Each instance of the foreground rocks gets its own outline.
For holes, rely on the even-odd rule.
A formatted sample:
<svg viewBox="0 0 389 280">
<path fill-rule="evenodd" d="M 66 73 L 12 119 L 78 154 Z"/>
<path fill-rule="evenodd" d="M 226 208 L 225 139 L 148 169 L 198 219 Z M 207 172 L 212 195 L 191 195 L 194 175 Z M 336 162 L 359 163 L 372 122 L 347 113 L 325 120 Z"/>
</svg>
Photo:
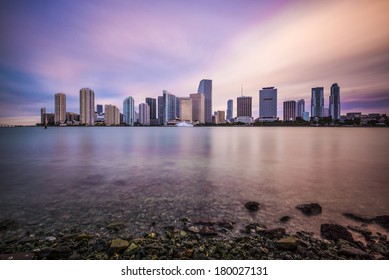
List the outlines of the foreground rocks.
<svg viewBox="0 0 389 280">
<path fill-rule="evenodd" d="M 312 203 L 308 204 L 303 204 L 296 206 L 297 209 L 301 211 L 302 211 L 302 213 L 308 216 L 314 215 L 318 215 L 321 214 L 322 210 L 321 206 L 317 203 Z"/>
<path fill-rule="evenodd" d="M 119 232 L 114 229 L 106 236 L 96 233 L 71 231 L 58 234 L 53 239 L 43 235 L 24 237 L 16 241 L 0 242 L 0 259 L 126 259 L 197 259 L 236 259 L 241 260 L 252 259 L 256 260 L 263 259 L 289 260 L 336 259 L 389 259 L 389 245 L 386 235 L 369 233 L 370 237 L 366 244 L 355 240 L 347 228 L 336 224 L 322 224 L 321 229 L 323 239 L 306 232 L 289 233 L 283 228 L 268 228 L 263 224 L 249 224 L 242 229 L 236 228 L 234 223 L 229 222 L 191 221 L 184 219 L 182 223 L 175 226 L 166 227 L 163 232 L 149 232 L 136 236 L 128 236 Z"/>
</svg>

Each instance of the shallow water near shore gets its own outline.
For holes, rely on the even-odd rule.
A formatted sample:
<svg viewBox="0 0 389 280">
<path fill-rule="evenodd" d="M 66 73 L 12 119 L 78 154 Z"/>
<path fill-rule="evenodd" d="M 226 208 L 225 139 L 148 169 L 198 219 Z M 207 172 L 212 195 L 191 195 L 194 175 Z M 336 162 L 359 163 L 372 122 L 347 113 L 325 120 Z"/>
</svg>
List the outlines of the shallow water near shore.
<svg viewBox="0 0 389 280">
<path fill-rule="evenodd" d="M 77 227 L 80 231 L 103 234 L 108 224 L 119 221 L 125 224 L 124 232 L 134 235 L 152 230 L 161 231 L 164 227 L 178 225 L 183 218 L 193 221 L 232 222 L 236 225 L 230 234 L 236 234 L 248 223 L 263 223 L 269 228 L 284 227 L 289 231 L 307 231 L 319 236 L 321 223 L 334 222 L 344 225 L 361 225 L 341 215 L 346 212 L 367 216 L 389 215 L 388 157 L 387 140 L 389 136 L 389 129 L 352 128 L 222 127 L 185 128 L 151 127 L 51 127 L 46 130 L 42 128 L 0 128 L 0 219 L 10 219 L 17 222 L 19 227 L 29 232 L 41 231 L 48 235 L 65 229 Z M 294 207 L 298 204 L 316 202 L 324 208 L 321 215 L 307 217 Z M 256 201 L 260 203 L 260 210 L 253 213 L 244 208 L 246 201 Z M 385 232 L 379 225 L 369 225 L 370 230 Z M 286 215 L 293 217 L 286 223 L 280 223 L 279 218 Z"/>
</svg>

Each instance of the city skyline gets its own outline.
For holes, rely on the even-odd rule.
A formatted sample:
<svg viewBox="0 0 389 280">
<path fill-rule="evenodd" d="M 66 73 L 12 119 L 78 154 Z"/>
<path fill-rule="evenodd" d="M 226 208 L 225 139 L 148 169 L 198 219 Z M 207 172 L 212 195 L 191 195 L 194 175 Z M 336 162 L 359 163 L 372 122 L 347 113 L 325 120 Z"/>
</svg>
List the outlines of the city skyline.
<svg viewBox="0 0 389 280">
<path fill-rule="evenodd" d="M 204 2 L 186 3 L 171 1 L 145 3 L 140 1 L 120 2 L 115 5 L 103 2 L 76 1 L 36 2 L 23 1 L 19 2 L 6 1 L 0 13 L 3 20 L 0 66 L 0 124 L 34 124 L 40 121 L 39 109 L 44 106 L 47 112 L 54 112 L 53 94 L 60 92 L 66 94 L 66 107 L 68 112 L 78 112 L 79 104 L 78 97 L 79 89 L 85 87 L 93 89 L 98 104 L 113 104 L 119 108 L 126 96 L 133 96 L 137 106 L 148 97 L 157 98 L 165 87 L 178 98 L 197 91 L 201 79 L 212 79 L 212 111 L 226 111 L 226 102 L 239 96 L 242 83 L 245 89 L 244 95 L 253 97 L 253 116 L 259 116 L 259 104 L 258 89 L 267 86 L 275 86 L 278 90 L 277 116 L 282 117 L 283 101 L 305 99 L 308 105 L 312 88 L 324 87 L 324 107 L 329 108 L 330 85 L 337 83 L 341 86 L 341 112 L 389 113 L 389 73 L 388 69 L 389 33 L 383 26 L 389 25 L 389 20 L 386 14 L 389 4 L 385 1 L 338 1 L 331 3 L 325 1 L 213 1 L 203 10 Z M 170 11 L 176 16 L 168 18 L 164 17 L 166 11 Z M 237 107 L 234 101 L 234 113 Z"/>
</svg>

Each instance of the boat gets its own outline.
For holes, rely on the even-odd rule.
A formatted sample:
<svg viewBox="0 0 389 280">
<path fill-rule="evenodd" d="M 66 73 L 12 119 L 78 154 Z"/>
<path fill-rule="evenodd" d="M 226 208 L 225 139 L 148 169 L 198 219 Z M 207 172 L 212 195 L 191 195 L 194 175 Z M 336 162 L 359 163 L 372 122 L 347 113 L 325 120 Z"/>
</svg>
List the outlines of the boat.
<svg viewBox="0 0 389 280">
<path fill-rule="evenodd" d="M 174 125 L 177 127 L 193 127 L 193 124 L 188 122 L 182 121 L 184 122 L 180 122 Z"/>
</svg>

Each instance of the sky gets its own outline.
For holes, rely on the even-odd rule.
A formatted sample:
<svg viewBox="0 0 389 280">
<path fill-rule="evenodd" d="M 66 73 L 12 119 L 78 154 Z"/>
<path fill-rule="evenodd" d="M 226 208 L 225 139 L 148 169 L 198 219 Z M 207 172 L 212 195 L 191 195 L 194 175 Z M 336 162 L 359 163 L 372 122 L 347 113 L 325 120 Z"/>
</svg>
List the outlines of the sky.
<svg viewBox="0 0 389 280">
<path fill-rule="evenodd" d="M 389 113 L 389 2 L 385 0 L 325 0 L 295 1 L 277 0 L 273 1 L 251 0 L 143 1 L 133 0 L 93 1 L 51 0 L 2 0 L 0 15 L 0 124 L 34 124 L 40 121 L 40 108 L 45 106 L 48 112 L 54 112 L 54 93 L 65 92 L 67 99 L 67 111 L 79 113 L 79 90 L 87 86 L 95 91 L 95 104 L 112 104 L 118 106 L 121 112 L 124 98 L 132 95 L 136 105 L 144 103 L 146 97 L 157 98 L 165 89 L 179 97 L 197 92 L 200 79 L 213 79 L 213 111 L 226 109 L 228 99 L 234 99 L 234 116 L 236 113 L 236 98 L 241 95 L 242 86 L 244 96 L 253 96 L 253 117 L 259 117 L 259 91 L 262 87 L 275 86 L 278 90 L 278 116 L 282 118 L 282 101 L 305 99 L 306 111 L 310 111 L 311 87 L 323 87 L 326 108 L 332 83 L 338 83 L 341 88 L 341 112 Z"/>
</svg>

